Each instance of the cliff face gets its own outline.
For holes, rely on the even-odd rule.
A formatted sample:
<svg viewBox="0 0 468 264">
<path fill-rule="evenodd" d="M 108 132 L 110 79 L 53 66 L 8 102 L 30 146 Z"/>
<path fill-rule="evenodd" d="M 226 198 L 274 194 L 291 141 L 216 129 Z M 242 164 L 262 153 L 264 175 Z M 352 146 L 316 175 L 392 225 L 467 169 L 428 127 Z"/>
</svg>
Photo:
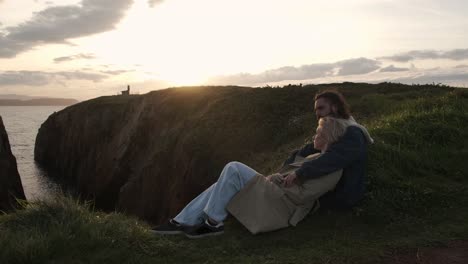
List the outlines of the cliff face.
<svg viewBox="0 0 468 264">
<path fill-rule="evenodd" d="M 8 211 L 14 208 L 17 204 L 15 198 L 25 199 L 24 191 L 22 185 L 20 177 L 17 169 L 17 165 L 16 160 L 11 151 L 8 136 L 5 129 L 2 119 L 0 115 L 0 211 Z"/>
<path fill-rule="evenodd" d="M 313 98 L 318 89 L 326 89 L 332 85 L 255 89 L 242 87 L 192 87 L 161 90 L 142 95 L 102 97 L 71 106 L 50 116 L 40 129 L 36 140 L 35 159 L 52 174 L 66 181 L 77 190 L 82 198 L 94 198 L 97 207 L 111 210 L 115 208 L 156 223 L 163 221 L 177 213 L 183 206 L 216 180 L 224 165 L 230 161 L 240 161 L 265 174 L 275 171 L 287 157 L 292 149 L 302 145 L 306 137 L 313 134 L 316 123 L 313 111 Z M 403 98 L 410 99 L 421 94 L 435 95 L 446 93 L 451 90 L 436 86 L 420 87 L 384 83 L 376 85 L 344 83 L 338 86 L 354 109 L 353 113 L 359 122 L 386 113 Z"/>
<path fill-rule="evenodd" d="M 313 128 L 312 101 L 316 89 L 256 89 L 236 87 L 192 87 L 162 90 L 139 96 L 119 96 L 103 97 L 77 104 L 51 115 L 41 127 L 37 136 L 35 150 L 35 159 L 53 175 L 69 182 L 84 198 L 94 198 L 98 207 L 105 209 L 118 209 L 154 222 L 160 222 L 179 211 L 185 204 L 214 182 L 227 162 L 236 160 L 247 163 L 261 172 L 270 165 L 268 158 L 260 160 L 258 154 L 271 152 L 287 142 L 287 138 L 296 138 Z M 298 105 L 292 107 L 290 98 Z"/>
</svg>

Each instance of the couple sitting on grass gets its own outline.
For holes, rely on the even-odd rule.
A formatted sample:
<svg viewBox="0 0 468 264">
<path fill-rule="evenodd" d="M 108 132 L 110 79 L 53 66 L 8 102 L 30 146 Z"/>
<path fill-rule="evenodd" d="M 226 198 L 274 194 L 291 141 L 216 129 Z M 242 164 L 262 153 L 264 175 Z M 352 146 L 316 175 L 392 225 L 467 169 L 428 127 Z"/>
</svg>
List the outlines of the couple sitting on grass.
<svg viewBox="0 0 468 264">
<path fill-rule="evenodd" d="M 230 162 L 225 166 L 216 182 L 194 199 L 176 216 L 166 223 L 154 228 L 152 232 L 159 234 L 185 234 L 189 239 L 222 234 L 224 230 L 223 222 L 229 213 L 237 219 L 253 234 L 294 226 L 308 214 L 315 211 L 320 207 L 332 209 L 347 209 L 357 204 L 364 197 L 364 180 L 366 171 L 367 145 L 374 143 L 366 129 L 357 123 L 350 114 L 348 105 L 342 95 L 335 91 L 324 91 L 315 96 L 315 113 L 318 119 L 318 125 L 313 142 L 294 152 L 284 163 L 279 172 L 265 177 L 253 169 L 239 162 Z"/>
</svg>

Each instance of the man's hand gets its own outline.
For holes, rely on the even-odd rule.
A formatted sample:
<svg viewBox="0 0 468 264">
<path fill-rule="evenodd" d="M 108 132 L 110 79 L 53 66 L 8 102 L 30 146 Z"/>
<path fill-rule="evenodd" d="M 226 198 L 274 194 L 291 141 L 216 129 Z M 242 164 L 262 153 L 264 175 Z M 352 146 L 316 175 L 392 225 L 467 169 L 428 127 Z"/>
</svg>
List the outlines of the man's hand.
<svg viewBox="0 0 468 264">
<path fill-rule="evenodd" d="M 289 174 L 284 177 L 283 183 L 284 187 L 291 187 L 294 183 L 295 179 L 296 181 L 297 176 L 295 172 L 293 172 Z"/>
</svg>

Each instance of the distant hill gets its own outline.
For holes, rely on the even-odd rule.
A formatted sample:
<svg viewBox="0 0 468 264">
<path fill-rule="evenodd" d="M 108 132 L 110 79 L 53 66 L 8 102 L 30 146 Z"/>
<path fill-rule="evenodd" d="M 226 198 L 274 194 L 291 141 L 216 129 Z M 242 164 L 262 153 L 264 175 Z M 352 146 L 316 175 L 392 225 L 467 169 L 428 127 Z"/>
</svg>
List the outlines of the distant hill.
<svg viewBox="0 0 468 264">
<path fill-rule="evenodd" d="M 0 106 L 40 106 L 57 105 L 66 106 L 78 103 L 79 101 L 74 99 L 60 98 L 39 98 L 35 99 L 24 100 L 16 99 L 0 99 Z"/>
<path fill-rule="evenodd" d="M 48 97 L 34 96 L 25 95 L 11 94 L 0 94 L 0 99 L 5 99 L 22 100 L 27 100 L 43 98 L 47 98 Z"/>
</svg>

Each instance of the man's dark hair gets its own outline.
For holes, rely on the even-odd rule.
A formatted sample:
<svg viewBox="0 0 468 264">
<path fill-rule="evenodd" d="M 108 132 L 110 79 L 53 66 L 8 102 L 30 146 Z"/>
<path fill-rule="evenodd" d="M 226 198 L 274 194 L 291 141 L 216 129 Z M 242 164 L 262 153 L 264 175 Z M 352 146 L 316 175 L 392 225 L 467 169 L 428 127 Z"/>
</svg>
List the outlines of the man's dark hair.
<svg viewBox="0 0 468 264">
<path fill-rule="evenodd" d="M 337 110 L 337 113 L 335 117 L 346 119 L 347 119 L 351 116 L 350 112 L 350 108 L 345 99 L 343 95 L 339 92 L 335 90 L 327 90 L 319 92 L 315 97 L 315 101 L 321 98 L 326 100 L 332 105 L 336 106 Z"/>
</svg>

